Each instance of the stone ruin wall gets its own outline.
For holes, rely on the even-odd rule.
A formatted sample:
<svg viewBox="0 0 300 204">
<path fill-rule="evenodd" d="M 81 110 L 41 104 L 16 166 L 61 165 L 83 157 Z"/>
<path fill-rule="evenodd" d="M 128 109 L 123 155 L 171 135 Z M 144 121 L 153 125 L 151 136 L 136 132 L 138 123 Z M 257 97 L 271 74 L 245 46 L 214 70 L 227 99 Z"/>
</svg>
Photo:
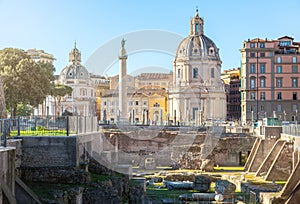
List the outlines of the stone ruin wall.
<svg viewBox="0 0 300 204">
<path fill-rule="evenodd" d="M 184 159 L 187 164 L 186 168 L 199 168 L 203 160 L 208 159 L 213 160 L 214 164 L 222 166 L 240 166 L 240 157 L 242 152 L 246 154 L 251 151 L 255 138 L 247 136 L 241 137 L 234 136 L 230 137 L 223 136 L 220 138 L 208 133 L 186 134 L 170 132 L 161 132 L 158 136 L 151 139 L 140 140 L 123 133 L 116 133 L 106 132 L 104 136 L 106 141 L 112 146 L 110 154 L 115 154 L 118 150 L 118 162 L 122 164 L 131 164 L 135 166 L 140 164 L 146 158 L 151 157 L 155 159 L 158 166 L 169 166 Z M 108 145 L 104 145 L 104 149 Z M 115 147 L 117 143 L 118 148 Z"/>
</svg>

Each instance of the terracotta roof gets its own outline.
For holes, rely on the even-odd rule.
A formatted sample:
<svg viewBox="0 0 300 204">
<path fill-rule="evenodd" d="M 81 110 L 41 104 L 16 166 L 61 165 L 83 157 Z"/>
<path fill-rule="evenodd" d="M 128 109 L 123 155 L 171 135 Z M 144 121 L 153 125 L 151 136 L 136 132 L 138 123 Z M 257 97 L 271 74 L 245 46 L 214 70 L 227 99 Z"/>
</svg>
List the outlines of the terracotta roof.
<svg viewBox="0 0 300 204">
<path fill-rule="evenodd" d="M 278 38 L 278 40 L 286 38 L 293 40 L 294 40 L 294 38 L 289 36 L 285 36 Z"/>
<path fill-rule="evenodd" d="M 168 73 L 142 73 L 136 77 L 139 79 L 168 79 L 170 76 L 170 74 Z"/>
</svg>

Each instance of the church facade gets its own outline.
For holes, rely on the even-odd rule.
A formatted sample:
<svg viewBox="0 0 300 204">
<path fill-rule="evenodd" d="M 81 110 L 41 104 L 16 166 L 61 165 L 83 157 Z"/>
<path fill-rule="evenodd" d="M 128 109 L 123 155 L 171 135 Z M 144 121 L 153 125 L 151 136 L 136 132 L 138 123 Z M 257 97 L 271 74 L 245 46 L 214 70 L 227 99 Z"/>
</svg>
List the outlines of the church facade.
<svg viewBox="0 0 300 204">
<path fill-rule="evenodd" d="M 222 62 L 219 55 L 219 50 L 215 44 L 211 39 L 204 35 L 204 20 L 198 15 L 198 8 L 194 17 L 190 21 L 190 32 L 189 36 L 183 39 L 178 46 L 173 65 L 173 82 L 169 89 L 168 104 L 169 120 L 172 120 L 175 124 L 179 122 L 185 125 L 200 125 L 203 121 L 218 120 L 226 120 L 226 96 L 224 86 L 221 79 L 221 66 Z"/>
<path fill-rule="evenodd" d="M 83 116 L 96 116 L 96 101 L 95 92 L 92 80 L 90 74 L 86 68 L 81 64 L 81 55 L 80 51 L 76 47 L 76 42 L 74 47 L 69 54 L 69 63 L 61 72 L 58 80 L 58 84 L 63 84 L 73 88 L 72 95 L 66 96 L 62 99 L 60 104 L 61 112 L 62 113 L 66 111 L 70 112 L 74 115 Z"/>
</svg>

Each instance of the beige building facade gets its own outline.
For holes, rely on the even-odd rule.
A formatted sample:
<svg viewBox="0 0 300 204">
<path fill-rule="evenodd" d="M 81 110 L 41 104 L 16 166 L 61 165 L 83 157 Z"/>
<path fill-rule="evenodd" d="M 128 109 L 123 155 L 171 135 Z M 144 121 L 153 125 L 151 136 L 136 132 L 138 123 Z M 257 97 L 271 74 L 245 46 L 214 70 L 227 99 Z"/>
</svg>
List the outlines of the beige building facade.
<svg viewBox="0 0 300 204">
<path fill-rule="evenodd" d="M 51 54 L 47 53 L 43 50 L 38 50 L 34 48 L 30 48 L 32 49 L 28 49 L 26 52 L 33 60 L 37 62 L 37 61 L 53 64 L 55 60 L 54 56 Z"/>
</svg>

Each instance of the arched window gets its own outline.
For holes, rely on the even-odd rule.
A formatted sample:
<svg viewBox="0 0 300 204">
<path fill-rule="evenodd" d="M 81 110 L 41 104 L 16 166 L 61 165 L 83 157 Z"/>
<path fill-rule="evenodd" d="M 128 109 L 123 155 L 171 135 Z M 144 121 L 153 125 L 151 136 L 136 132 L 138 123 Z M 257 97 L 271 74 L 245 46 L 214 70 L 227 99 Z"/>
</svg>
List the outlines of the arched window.
<svg viewBox="0 0 300 204">
<path fill-rule="evenodd" d="M 198 23 L 196 23 L 195 30 L 196 34 L 199 30 L 199 26 Z"/>
<path fill-rule="evenodd" d="M 193 71 L 193 78 L 198 78 L 198 68 L 194 68 Z"/>
</svg>

